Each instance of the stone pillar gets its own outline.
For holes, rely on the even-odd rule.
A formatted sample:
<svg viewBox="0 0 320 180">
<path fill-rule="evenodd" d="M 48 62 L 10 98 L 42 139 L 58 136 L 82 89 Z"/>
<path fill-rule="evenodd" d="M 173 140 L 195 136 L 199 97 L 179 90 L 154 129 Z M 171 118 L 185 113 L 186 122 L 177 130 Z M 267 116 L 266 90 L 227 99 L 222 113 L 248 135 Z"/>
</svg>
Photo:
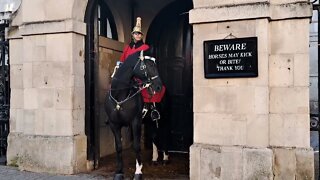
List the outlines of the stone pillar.
<svg viewBox="0 0 320 180">
<path fill-rule="evenodd" d="M 288 180 L 301 179 L 313 179 L 313 151 L 310 147 L 309 122 L 309 39 L 309 25 L 311 14 L 311 7 L 307 0 L 271 0 L 267 1 L 259 0 L 229 0 L 223 1 L 201 0 L 194 0 L 194 9 L 190 11 L 190 22 L 193 26 L 194 34 L 193 38 L 194 102 L 194 143 L 190 149 L 190 179 L 284 179 Z M 217 40 L 226 38 L 231 32 L 236 38 L 251 37 L 258 37 L 258 66 L 259 76 L 255 78 L 236 78 L 204 79 L 204 57 L 203 42 L 207 40 Z"/>
<path fill-rule="evenodd" d="M 13 22 L 10 34 L 11 97 L 10 122 L 10 133 L 8 139 L 8 146 L 7 157 L 9 165 L 17 165 L 20 169 L 37 172 L 45 172 L 67 174 L 71 174 L 86 170 L 87 156 L 87 139 L 84 128 L 85 98 L 84 69 L 84 37 L 86 33 L 86 26 L 84 22 L 84 14 L 88 0 L 24 0 Z"/>
</svg>

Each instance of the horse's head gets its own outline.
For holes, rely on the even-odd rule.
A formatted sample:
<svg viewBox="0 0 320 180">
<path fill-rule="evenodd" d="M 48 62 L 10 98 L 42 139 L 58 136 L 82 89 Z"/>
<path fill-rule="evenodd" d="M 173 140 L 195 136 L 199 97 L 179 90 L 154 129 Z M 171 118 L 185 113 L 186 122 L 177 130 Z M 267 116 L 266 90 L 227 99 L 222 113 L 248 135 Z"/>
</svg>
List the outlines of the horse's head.
<svg viewBox="0 0 320 180">
<path fill-rule="evenodd" d="M 143 56 L 143 52 L 142 50 L 139 58 L 138 61 L 134 67 L 133 72 L 135 77 L 136 77 L 143 81 L 144 84 L 148 84 L 147 87 L 149 92 L 153 94 L 156 92 L 160 92 L 162 88 L 162 82 L 159 75 L 157 67 L 155 58 L 148 56 Z"/>
</svg>

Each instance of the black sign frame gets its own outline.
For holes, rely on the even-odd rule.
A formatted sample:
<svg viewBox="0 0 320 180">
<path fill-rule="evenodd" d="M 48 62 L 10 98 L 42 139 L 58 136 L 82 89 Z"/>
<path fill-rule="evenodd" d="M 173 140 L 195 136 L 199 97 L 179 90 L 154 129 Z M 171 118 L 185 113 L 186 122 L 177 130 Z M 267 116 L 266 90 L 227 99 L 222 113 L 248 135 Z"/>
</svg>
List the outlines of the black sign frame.
<svg viewBox="0 0 320 180">
<path fill-rule="evenodd" d="M 204 66 L 205 78 L 237 78 L 254 77 L 258 77 L 258 52 L 257 54 L 258 46 L 258 37 L 249 37 L 245 38 L 225 39 L 217 40 L 203 41 L 204 49 Z M 233 49 L 224 51 L 224 47 L 228 48 Z M 218 55 L 214 53 L 209 54 L 212 52 L 219 51 Z M 234 44 L 233 48 L 229 48 Z M 235 64 L 229 64 L 229 62 L 233 63 Z"/>
</svg>

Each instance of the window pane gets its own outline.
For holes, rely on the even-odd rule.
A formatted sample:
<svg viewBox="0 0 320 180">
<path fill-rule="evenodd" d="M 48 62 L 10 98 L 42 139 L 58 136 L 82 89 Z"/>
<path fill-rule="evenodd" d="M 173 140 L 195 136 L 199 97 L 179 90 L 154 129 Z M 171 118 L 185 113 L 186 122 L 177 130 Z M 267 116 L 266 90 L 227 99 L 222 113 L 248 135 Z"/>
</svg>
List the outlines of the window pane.
<svg viewBox="0 0 320 180">
<path fill-rule="evenodd" d="M 101 35 L 102 35 L 101 32 L 101 22 L 102 21 L 98 20 L 98 34 Z"/>
<path fill-rule="evenodd" d="M 109 19 L 107 19 L 107 37 L 112 39 L 112 32 L 110 24 Z"/>
<path fill-rule="evenodd" d="M 102 18 L 101 17 L 101 8 L 99 4 L 98 6 L 98 19 Z"/>
<path fill-rule="evenodd" d="M 116 40 L 118 40 L 117 30 L 116 29 L 116 25 L 110 10 L 107 5 L 104 1 L 100 0 L 99 3 L 97 11 L 97 17 L 98 15 L 97 21 L 98 31 L 100 36 L 104 36 L 104 37 Z"/>
</svg>

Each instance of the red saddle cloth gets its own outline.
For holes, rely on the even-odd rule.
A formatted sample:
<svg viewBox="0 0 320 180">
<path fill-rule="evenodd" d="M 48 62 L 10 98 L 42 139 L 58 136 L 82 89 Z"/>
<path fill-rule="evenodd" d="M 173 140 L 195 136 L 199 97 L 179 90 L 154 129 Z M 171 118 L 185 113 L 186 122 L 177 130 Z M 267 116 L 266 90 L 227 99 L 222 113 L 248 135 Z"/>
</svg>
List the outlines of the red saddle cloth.
<svg viewBox="0 0 320 180">
<path fill-rule="evenodd" d="M 156 93 L 152 96 L 150 96 L 147 89 L 143 89 L 141 92 L 144 102 L 147 103 L 153 102 L 157 103 L 161 102 L 162 99 L 165 93 L 165 89 L 166 90 L 165 86 L 162 86 L 162 90 L 158 93 Z"/>
</svg>

